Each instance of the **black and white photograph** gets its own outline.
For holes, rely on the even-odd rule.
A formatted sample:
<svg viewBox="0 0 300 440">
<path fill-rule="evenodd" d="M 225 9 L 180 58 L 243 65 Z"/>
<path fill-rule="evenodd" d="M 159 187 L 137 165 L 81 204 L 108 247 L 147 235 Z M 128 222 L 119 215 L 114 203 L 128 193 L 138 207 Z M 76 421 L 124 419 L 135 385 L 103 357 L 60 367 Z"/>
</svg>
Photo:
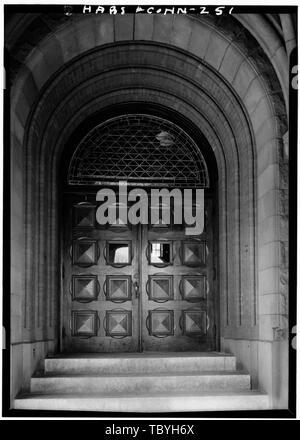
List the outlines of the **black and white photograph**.
<svg viewBox="0 0 300 440">
<path fill-rule="evenodd" d="M 139 4 L 29 4 L 4 4 L 3 203 L 3 341 L 2 418 L 103 417 L 111 420 L 109 435 L 122 434 L 120 425 L 113 425 L 113 417 L 252 418 L 296 418 L 296 388 L 297 150 L 298 146 L 297 117 L 298 60 L 297 55 L 297 6 L 272 5 Z M 140 437 L 138 424 L 136 428 L 127 437 Z"/>
</svg>

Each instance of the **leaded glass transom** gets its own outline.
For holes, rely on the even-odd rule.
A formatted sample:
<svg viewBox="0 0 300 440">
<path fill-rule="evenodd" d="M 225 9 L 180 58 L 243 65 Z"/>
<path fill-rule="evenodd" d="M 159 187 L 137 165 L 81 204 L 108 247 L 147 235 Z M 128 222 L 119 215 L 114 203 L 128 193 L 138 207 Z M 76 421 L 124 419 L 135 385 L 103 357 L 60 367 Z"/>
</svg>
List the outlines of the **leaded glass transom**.
<svg viewBox="0 0 300 440">
<path fill-rule="evenodd" d="M 209 181 L 206 163 L 198 147 L 189 135 L 176 125 L 162 118 L 140 114 L 132 114 L 113 118 L 96 127 L 85 136 L 76 149 L 71 160 L 68 176 L 68 183 L 72 185 L 93 185 L 114 184 L 121 180 L 126 180 L 129 185 L 140 185 L 207 188 L 209 185 Z"/>
</svg>

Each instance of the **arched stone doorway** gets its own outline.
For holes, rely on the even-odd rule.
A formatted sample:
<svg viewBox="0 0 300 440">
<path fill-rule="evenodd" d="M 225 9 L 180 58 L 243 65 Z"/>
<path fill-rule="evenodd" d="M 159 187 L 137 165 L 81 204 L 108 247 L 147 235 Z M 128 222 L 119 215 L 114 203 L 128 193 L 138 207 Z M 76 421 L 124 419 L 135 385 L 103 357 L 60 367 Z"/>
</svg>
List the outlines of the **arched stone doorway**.
<svg viewBox="0 0 300 440">
<path fill-rule="evenodd" d="M 20 314 L 12 316 L 12 354 L 14 373 L 12 399 L 22 387 L 28 387 L 31 374 L 48 353 L 59 352 L 59 338 L 61 275 L 59 270 L 61 229 L 60 208 L 62 190 L 60 168 L 68 143 L 80 139 L 75 132 L 93 128 L 100 113 L 103 121 L 120 106 L 142 107 L 176 123 L 188 132 L 195 127 L 204 135 L 202 144 L 215 158 L 216 189 L 218 204 L 218 243 L 220 310 L 220 349 L 235 354 L 239 363 L 251 373 L 253 384 L 267 391 L 272 397 L 274 406 L 286 405 L 287 393 L 282 385 L 287 381 L 287 351 L 286 274 L 285 258 L 287 238 L 286 202 L 287 196 L 287 159 L 283 141 L 287 128 L 287 52 L 264 17 L 258 16 L 256 25 L 250 16 L 208 18 L 132 15 L 123 16 L 79 16 L 57 22 L 50 17 L 51 27 L 44 27 L 45 16 L 23 20 L 26 29 L 40 22 L 39 35 L 31 33 L 29 39 L 37 44 L 29 54 L 28 48 L 18 52 L 17 36 L 7 41 L 17 61 L 12 64 L 11 112 L 13 116 L 11 127 L 13 242 L 12 257 L 15 276 L 12 282 L 12 295 Z"/>
<path fill-rule="evenodd" d="M 217 182 L 217 170 L 213 154 L 199 129 L 190 122 L 181 118 L 181 125 L 186 125 L 196 141 L 178 125 L 157 115 L 163 114 L 174 120 L 180 121 L 179 114 L 154 106 L 149 106 L 148 114 L 146 104 L 126 106 L 127 114 L 121 114 L 101 123 L 88 132 L 74 149 L 80 128 L 68 143 L 62 162 L 60 182 L 65 182 L 61 223 L 63 232 L 61 305 L 62 313 L 61 350 L 75 352 L 180 351 L 212 351 L 219 347 L 219 296 L 217 280 L 218 213 L 216 192 Z M 119 194 L 113 199 L 119 209 L 121 203 L 125 206 L 128 194 L 134 194 L 137 201 L 146 196 L 138 223 L 132 225 L 127 218 L 130 207 L 126 207 L 126 219 L 122 221 L 118 210 L 112 224 L 101 225 L 96 221 L 99 204 L 97 194 L 99 189 L 107 188 L 108 196 L 119 191 L 118 184 L 121 180 L 124 197 L 120 203 Z M 197 233 L 193 231 L 199 225 L 201 205 L 197 209 L 198 219 L 190 231 L 185 221 L 185 212 L 189 209 L 187 197 L 194 199 L 193 207 L 199 202 L 199 189 L 204 190 L 204 229 Z M 156 202 L 165 207 L 166 223 L 162 218 L 162 211 L 153 222 Z M 124 105 L 110 109 L 114 115 L 125 110 Z M 91 119 L 99 121 L 110 112 L 106 110 Z M 154 201 L 154 194 L 161 194 L 162 198 Z M 143 114 L 135 112 L 143 108 Z"/>
<path fill-rule="evenodd" d="M 211 155 L 210 163 L 216 163 L 213 175 L 218 176 L 217 190 L 219 213 L 218 223 L 219 235 L 218 243 L 221 320 L 221 341 L 223 336 L 243 338 L 249 331 L 254 336 L 257 331 L 257 302 L 256 279 L 257 275 L 256 254 L 256 205 L 257 189 L 255 177 L 256 173 L 253 132 L 243 105 L 226 81 L 206 64 L 180 50 L 151 43 L 133 42 L 125 44 L 104 45 L 77 58 L 70 65 L 66 65 L 54 82 L 45 90 L 29 129 L 27 145 L 34 145 L 41 139 L 42 143 L 40 153 L 36 156 L 37 150 L 33 151 L 29 146 L 27 161 L 29 165 L 35 161 L 39 174 L 31 174 L 28 178 L 28 212 L 34 211 L 36 206 L 41 206 L 40 219 L 33 217 L 33 222 L 40 222 L 40 227 L 46 231 L 50 226 L 51 234 L 45 233 L 36 246 L 46 246 L 45 237 L 49 240 L 47 258 L 52 258 L 52 264 L 40 268 L 39 280 L 50 293 L 55 291 L 57 272 L 57 248 L 56 235 L 60 227 L 57 215 L 58 198 L 62 189 L 59 172 L 59 167 L 66 145 L 72 138 L 75 126 L 81 131 L 83 126 L 92 128 L 96 125 L 94 115 L 121 106 L 145 106 L 164 109 L 166 119 L 172 120 L 172 115 L 177 114 L 177 123 L 188 130 L 195 126 L 203 134 L 201 144 Z M 54 294 L 48 317 L 57 327 L 58 298 Z M 35 240 L 35 225 L 29 222 L 27 236 L 28 250 Z M 27 321 L 33 323 L 34 308 L 27 308 Z M 28 273 L 26 280 L 29 289 L 34 280 Z M 48 271 L 49 283 L 42 281 Z M 78 82 L 77 86 L 69 80 L 72 76 Z M 195 81 L 198 73 L 202 81 Z M 42 304 L 38 295 L 36 304 Z M 36 192 L 33 188 L 39 188 L 38 199 Z M 32 153 L 36 158 L 31 158 Z"/>
</svg>

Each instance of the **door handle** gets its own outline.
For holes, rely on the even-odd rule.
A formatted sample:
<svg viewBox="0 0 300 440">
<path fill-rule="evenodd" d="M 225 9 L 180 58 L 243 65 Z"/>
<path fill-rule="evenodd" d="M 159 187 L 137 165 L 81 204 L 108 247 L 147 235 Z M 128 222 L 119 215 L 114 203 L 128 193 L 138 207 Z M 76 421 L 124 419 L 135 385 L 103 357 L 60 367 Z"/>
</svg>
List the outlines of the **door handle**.
<svg viewBox="0 0 300 440">
<path fill-rule="evenodd" d="M 136 298 L 138 299 L 140 294 L 139 289 L 139 284 L 136 280 L 134 283 L 134 290 Z"/>
</svg>

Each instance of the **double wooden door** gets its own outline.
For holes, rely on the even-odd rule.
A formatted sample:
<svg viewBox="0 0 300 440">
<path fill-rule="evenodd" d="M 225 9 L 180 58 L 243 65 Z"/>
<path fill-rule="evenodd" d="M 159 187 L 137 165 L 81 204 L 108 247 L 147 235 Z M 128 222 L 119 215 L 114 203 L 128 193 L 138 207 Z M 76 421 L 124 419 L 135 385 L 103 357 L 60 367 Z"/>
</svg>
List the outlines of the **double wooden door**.
<svg viewBox="0 0 300 440">
<path fill-rule="evenodd" d="M 95 196 L 68 195 L 64 207 L 63 260 L 62 281 L 62 352 L 135 352 L 148 351 L 207 351 L 216 349 L 216 322 L 215 318 L 216 298 L 214 283 L 213 239 L 211 216 L 211 200 L 205 200 L 205 230 L 200 236 L 185 236 L 185 225 L 138 225 L 134 226 L 117 224 L 107 227 L 99 226 L 96 221 L 96 209 Z"/>
</svg>

